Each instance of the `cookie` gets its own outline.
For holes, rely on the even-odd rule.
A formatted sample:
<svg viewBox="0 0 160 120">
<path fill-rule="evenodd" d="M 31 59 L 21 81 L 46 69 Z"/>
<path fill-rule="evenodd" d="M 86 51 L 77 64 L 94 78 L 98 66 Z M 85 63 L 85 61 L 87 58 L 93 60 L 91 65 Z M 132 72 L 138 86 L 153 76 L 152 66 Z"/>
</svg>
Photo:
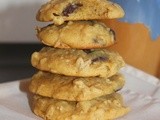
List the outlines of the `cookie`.
<svg viewBox="0 0 160 120">
<path fill-rule="evenodd" d="M 34 100 L 32 108 L 33 112 L 37 115 L 47 120 L 108 120 L 115 119 L 124 115 L 128 113 L 130 108 L 124 107 L 122 97 L 121 95 L 115 93 L 115 94 L 110 95 L 97 98 L 89 101 L 75 102 L 59 100 L 48 98 L 43 97 L 39 96 L 34 96 Z"/>
<path fill-rule="evenodd" d="M 68 76 L 91 77 L 89 76 L 109 77 L 117 73 L 121 67 L 123 67 L 125 63 L 124 62 L 122 57 L 116 52 L 111 51 L 104 49 L 83 50 L 71 49 L 60 49 L 48 47 L 44 47 L 40 52 L 34 52 L 32 55 L 31 60 L 32 66 L 33 66 L 40 70 L 54 73 L 61 74 Z"/>
<path fill-rule="evenodd" d="M 97 97 L 105 95 L 110 94 L 120 89 L 124 86 L 124 79 L 122 75 L 121 74 L 117 74 L 109 78 L 89 77 L 73 77 L 65 76 L 57 74 L 54 74 L 46 72 L 42 72 L 40 71 L 32 77 L 32 80 L 29 86 L 30 91 L 37 94 L 42 95 L 40 96 L 52 97 L 56 99 L 61 99 L 69 101 L 79 101 L 90 100 Z"/>
<path fill-rule="evenodd" d="M 46 22 L 51 21 L 55 24 L 59 25 L 64 23 L 64 21 L 83 20 L 103 19 L 107 19 L 120 18 L 124 16 L 124 12 L 122 8 L 117 4 L 109 1 L 107 0 L 51 0 L 51 1 L 41 6 L 41 7 L 37 14 L 37 20 Z"/>
<path fill-rule="evenodd" d="M 73 22 L 71 21 L 59 26 L 53 25 L 53 24 L 43 28 L 40 28 L 36 31 L 38 31 L 37 35 L 40 40 L 46 45 L 58 48 L 72 48 L 81 49 L 100 48 L 104 48 L 111 45 L 115 43 L 115 35 L 114 31 L 107 27 L 106 26 L 106 25 L 100 22 L 94 21 L 77 21 Z"/>
</svg>

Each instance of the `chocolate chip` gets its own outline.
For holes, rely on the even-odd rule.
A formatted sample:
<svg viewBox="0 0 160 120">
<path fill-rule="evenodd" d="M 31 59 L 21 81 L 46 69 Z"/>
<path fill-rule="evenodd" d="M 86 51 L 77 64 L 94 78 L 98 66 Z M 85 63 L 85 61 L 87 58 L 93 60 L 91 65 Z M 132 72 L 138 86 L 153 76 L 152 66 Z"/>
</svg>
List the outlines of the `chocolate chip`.
<svg viewBox="0 0 160 120">
<path fill-rule="evenodd" d="M 115 42 L 116 40 L 116 34 L 114 30 L 110 29 L 111 34 L 113 34 L 114 38 Z"/>
<path fill-rule="evenodd" d="M 84 49 L 83 51 L 88 54 L 92 52 L 92 50 L 88 49 Z"/>
<path fill-rule="evenodd" d="M 84 5 L 81 5 L 83 4 L 77 3 L 75 4 L 69 4 L 63 11 L 63 13 L 62 11 L 63 16 L 67 16 L 68 18 L 69 14 L 73 13 L 76 9 Z"/>
<path fill-rule="evenodd" d="M 107 61 L 108 59 L 109 58 L 102 56 L 104 57 L 101 56 L 93 59 L 92 58 L 92 62 L 103 61 Z"/>
</svg>

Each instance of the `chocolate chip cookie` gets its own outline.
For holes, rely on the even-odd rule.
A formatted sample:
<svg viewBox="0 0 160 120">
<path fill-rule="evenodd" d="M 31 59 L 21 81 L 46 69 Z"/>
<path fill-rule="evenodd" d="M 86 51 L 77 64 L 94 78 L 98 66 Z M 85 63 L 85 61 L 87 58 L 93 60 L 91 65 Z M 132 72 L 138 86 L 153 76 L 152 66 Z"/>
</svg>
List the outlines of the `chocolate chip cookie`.
<svg viewBox="0 0 160 120">
<path fill-rule="evenodd" d="M 115 74 L 119 71 L 119 69 L 125 65 L 125 63 L 122 57 L 116 52 L 111 51 L 104 49 L 91 49 L 87 50 L 67 49 L 60 49 L 48 47 L 44 47 L 41 51 L 32 53 L 31 62 L 33 66 L 40 70 L 54 73 L 61 74 L 68 76 L 91 77 L 89 76 L 109 77 Z"/>
<path fill-rule="evenodd" d="M 73 21 L 75 22 L 69 21 L 71 22 L 67 22 L 59 26 L 53 24 L 49 25 L 46 27 L 37 29 L 38 33 L 37 34 L 38 38 L 46 45 L 58 48 L 72 48 L 81 49 L 100 48 L 104 48 L 111 45 L 115 43 L 115 34 L 113 30 L 109 28 L 104 24 L 100 22 L 94 21 Z"/>
<path fill-rule="evenodd" d="M 33 112 L 37 115 L 47 120 L 110 120 L 115 119 L 124 115 L 128 113 L 129 109 L 123 105 L 123 101 L 121 95 L 115 93 L 113 94 L 93 99 L 89 101 L 74 102 L 68 101 L 59 100 L 48 98 L 43 97 L 39 96 L 34 96 L 34 100 L 32 108 Z"/>
<path fill-rule="evenodd" d="M 117 4 L 109 1 L 107 0 L 51 0 L 51 1 L 43 5 L 42 6 L 38 12 L 37 15 L 37 20 L 46 22 L 51 21 L 55 24 L 57 24 L 59 25 L 64 23 L 64 21 L 83 20 L 103 19 L 108 19 L 119 18 L 124 16 L 124 12 L 122 8 Z"/>
</svg>

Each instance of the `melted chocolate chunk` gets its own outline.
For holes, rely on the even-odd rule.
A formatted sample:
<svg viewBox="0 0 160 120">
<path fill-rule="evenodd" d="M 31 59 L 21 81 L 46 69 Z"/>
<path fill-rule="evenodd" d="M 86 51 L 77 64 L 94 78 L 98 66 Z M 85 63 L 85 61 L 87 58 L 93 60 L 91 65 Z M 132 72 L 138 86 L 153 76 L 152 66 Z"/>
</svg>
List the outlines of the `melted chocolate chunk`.
<svg viewBox="0 0 160 120">
<path fill-rule="evenodd" d="M 63 11 L 63 13 L 62 11 L 63 16 L 67 16 L 68 18 L 69 14 L 73 13 L 76 9 L 84 5 L 81 5 L 83 4 L 77 3 L 75 4 L 69 4 Z"/>
<path fill-rule="evenodd" d="M 107 57 L 103 57 L 102 56 L 92 59 L 92 62 L 103 61 L 107 61 L 109 59 Z"/>
</svg>

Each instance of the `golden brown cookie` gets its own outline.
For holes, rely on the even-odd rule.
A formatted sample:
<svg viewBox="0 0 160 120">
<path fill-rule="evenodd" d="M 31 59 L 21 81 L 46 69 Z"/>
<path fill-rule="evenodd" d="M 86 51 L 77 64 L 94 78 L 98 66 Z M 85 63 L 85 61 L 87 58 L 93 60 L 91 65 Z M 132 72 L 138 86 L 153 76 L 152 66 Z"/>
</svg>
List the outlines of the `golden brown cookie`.
<svg viewBox="0 0 160 120">
<path fill-rule="evenodd" d="M 51 21 L 55 24 L 57 24 L 59 25 L 64 23 L 64 21 L 83 20 L 103 19 L 106 19 L 119 18 L 124 16 L 124 12 L 122 8 L 117 4 L 109 1 L 107 0 L 52 0 L 47 3 L 43 5 L 42 6 L 38 12 L 37 15 L 37 20 L 46 22 Z"/>
<path fill-rule="evenodd" d="M 46 72 L 42 72 L 40 71 L 32 77 L 32 80 L 29 87 L 30 91 L 36 94 L 43 96 L 56 98 L 54 99 L 61 99 L 69 101 L 79 101 L 90 100 L 97 97 L 105 95 L 110 94 L 120 89 L 124 86 L 125 80 L 124 82 L 124 78 L 121 74 L 117 74 L 109 78 L 91 77 L 71 77 L 62 75 L 54 74 Z"/>
<path fill-rule="evenodd" d="M 68 76 L 76 76 L 87 77 L 94 76 L 105 77 L 109 77 L 117 73 L 121 67 L 123 67 L 125 63 L 124 62 L 121 56 L 116 52 L 111 51 L 104 49 L 85 50 L 67 49 L 58 49 L 49 47 L 45 47 L 39 52 L 34 52 L 32 55 L 31 59 L 32 65 L 38 69 L 43 70 L 41 71 L 46 71 L 54 73 L 61 74 Z"/>
<path fill-rule="evenodd" d="M 45 119 L 46 120 L 106 120 L 115 119 L 124 115 L 128 113 L 129 109 L 130 108 L 124 107 L 123 102 L 121 95 L 115 93 L 115 94 L 110 95 L 101 97 L 88 101 L 76 102 L 72 102 L 47 98 L 39 96 L 34 96 L 34 100 L 32 109 L 35 114 Z"/>
<path fill-rule="evenodd" d="M 46 45 L 58 48 L 72 48 L 81 49 L 100 48 L 104 48 L 111 45 L 115 43 L 115 35 L 114 31 L 109 28 L 104 24 L 100 22 L 94 21 L 73 21 L 75 22 L 69 21 L 71 22 L 66 22 L 66 23 L 59 26 L 57 26 L 53 24 L 43 28 L 40 28 L 36 31 L 38 31 L 37 35 L 40 40 Z"/>
</svg>

